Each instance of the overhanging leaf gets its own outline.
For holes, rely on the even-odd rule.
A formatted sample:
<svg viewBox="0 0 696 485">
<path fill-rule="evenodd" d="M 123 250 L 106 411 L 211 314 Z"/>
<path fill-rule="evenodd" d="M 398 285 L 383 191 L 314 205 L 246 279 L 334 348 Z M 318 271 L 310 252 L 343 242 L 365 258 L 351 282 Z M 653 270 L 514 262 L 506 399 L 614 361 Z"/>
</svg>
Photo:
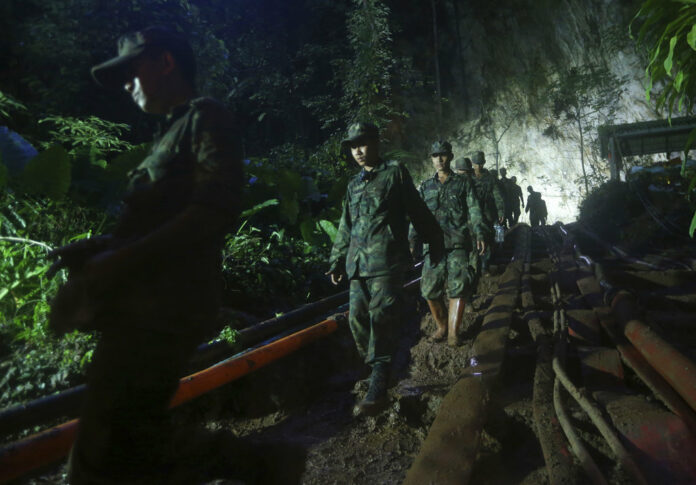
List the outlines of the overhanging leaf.
<svg viewBox="0 0 696 485">
<path fill-rule="evenodd" d="M 333 244 L 337 234 L 337 229 L 335 225 L 331 221 L 325 220 L 320 220 L 318 223 L 319 227 L 327 234 Z"/>
<path fill-rule="evenodd" d="M 692 218 L 691 225 L 690 223 L 689 233 L 690 237 L 694 238 L 694 233 L 696 230 L 696 212 L 695 212 Z"/>
<path fill-rule="evenodd" d="M 688 35 L 687 33 L 687 42 L 690 47 L 694 50 L 696 50 L 696 24 L 694 24 L 691 29 L 689 33 Z"/>
<path fill-rule="evenodd" d="M 670 39 L 670 46 L 669 50 L 668 55 L 663 64 L 666 72 L 670 76 L 673 64 L 674 49 L 679 36 L 675 35 Z"/>
<path fill-rule="evenodd" d="M 270 199 L 258 204 L 253 207 L 242 212 L 240 216 L 243 218 L 249 217 L 255 214 L 268 207 L 280 205 L 278 199 Z"/>
</svg>

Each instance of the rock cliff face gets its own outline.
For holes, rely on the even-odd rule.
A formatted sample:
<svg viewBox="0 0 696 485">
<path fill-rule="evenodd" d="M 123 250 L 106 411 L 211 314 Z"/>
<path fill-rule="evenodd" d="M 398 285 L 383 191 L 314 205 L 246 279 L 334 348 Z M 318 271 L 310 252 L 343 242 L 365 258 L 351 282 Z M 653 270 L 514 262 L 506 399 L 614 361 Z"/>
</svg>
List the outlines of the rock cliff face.
<svg viewBox="0 0 696 485">
<path fill-rule="evenodd" d="M 588 115 L 583 119 L 584 156 L 591 187 L 608 178 L 608 163 L 599 157 L 596 126 L 609 122 L 622 123 L 654 119 L 658 117 L 643 95 L 644 60 L 640 58 L 628 33 L 628 25 L 641 2 L 613 0 L 529 0 L 489 2 L 469 1 L 457 17 L 460 62 L 448 62 L 449 75 L 464 81 L 458 89 L 460 97 L 453 96 L 452 108 L 462 113 L 453 142 L 456 154 L 470 153 L 479 149 L 485 152 L 489 168 L 506 167 L 510 176 L 515 174 L 525 194 L 529 184 L 542 193 L 549 209 L 549 222 L 575 220 L 579 201 L 585 194 L 580 155 L 580 133 L 577 123 L 555 110 L 554 93 L 563 81 L 563 73 L 572 68 L 605 72 L 602 82 L 620 87 L 624 94 L 602 101 L 598 114 L 589 114 L 598 106 L 590 106 L 599 98 L 598 89 L 612 86 L 593 86 L 586 89 L 586 99 L 582 107 Z"/>
</svg>

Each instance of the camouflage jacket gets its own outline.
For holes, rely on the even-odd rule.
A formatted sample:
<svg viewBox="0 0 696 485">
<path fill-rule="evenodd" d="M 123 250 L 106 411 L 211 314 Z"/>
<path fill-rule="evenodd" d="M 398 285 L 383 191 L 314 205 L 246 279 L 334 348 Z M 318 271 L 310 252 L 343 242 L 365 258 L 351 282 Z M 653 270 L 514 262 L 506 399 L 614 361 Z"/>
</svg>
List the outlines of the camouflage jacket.
<svg viewBox="0 0 696 485">
<path fill-rule="evenodd" d="M 497 220 L 504 217 L 505 213 L 505 201 L 504 194 L 493 175 L 487 169 L 482 169 L 481 177 L 471 176 L 475 192 L 481 204 L 486 225 L 493 225 Z"/>
<path fill-rule="evenodd" d="M 444 244 L 446 249 L 462 248 L 471 251 L 475 245 L 472 239 L 472 232 L 476 240 L 483 240 L 485 230 L 480 203 L 474 192 L 470 177 L 466 175 L 458 175 L 453 173 L 448 176 L 444 183 L 440 182 L 437 174 L 421 183 L 419 190 L 420 195 L 438 222 L 444 234 Z M 417 238 L 414 232 L 410 234 L 413 246 L 418 243 Z M 423 253 L 428 253 L 428 248 L 424 245 Z"/>
<path fill-rule="evenodd" d="M 409 218 L 419 234 L 429 243 L 443 248 L 443 235 L 438 223 L 418 194 L 408 171 L 403 164 L 393 161 L 383 161 L 370 172 L 363 170 L 349 182 L 340 223 L 330 256 L 330 272 L 336 272 L 344 264 L 348 278 L 371 277 L 395 273 L 405 270 L 411 262 L 408 238 Z"/>
<path fill-rule="evenodd" d="M 234 135 L 233 117 L 221 104 L 209 98 L 198 98 L 178 107 L 165 119 L 160 135 L 155 138 L 148 156 L 130 173 L 124 211 L 118 221 L 114 234 L 116 240 L 134 240 L 142 237 L 173 220 L 191 205 L 202 205 L 214 209 L 231 225 L 238 215 L 243 177 L 240 143 Z M 153 325 L 161 325 L 171 317 L 166 330 L 176 332 L 185 331 L 174 326 L 185 317 L 216 312 L 221 280 L 221 254 L 225 233 L 221 232 L 213 238 L 199 241 L 195 247 L 180 248 L 177 252 L 165 246 L 139 274 L 134 274 L 130 287 L 118 296 L 114 295 L 114 303 L 141 322 L 151 320 Z"/>
</svg>

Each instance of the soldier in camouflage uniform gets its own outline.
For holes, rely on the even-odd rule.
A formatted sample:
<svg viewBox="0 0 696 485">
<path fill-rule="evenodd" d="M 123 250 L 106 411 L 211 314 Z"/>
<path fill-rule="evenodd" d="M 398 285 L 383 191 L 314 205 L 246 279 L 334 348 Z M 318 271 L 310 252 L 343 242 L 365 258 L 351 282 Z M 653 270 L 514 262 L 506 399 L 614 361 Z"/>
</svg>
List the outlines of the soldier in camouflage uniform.
<svg viewBox="0 0 696 485">
<path fill-rule="evenodd" d="M 485 156 L 483 152 L 479 151 L 472 156 L 472 163 L 474 171 L 472 178 L 476 194 L 482 206 L 484 221 L 487 230 L 485 235 L 486 249 L 484 253 L 480 258 L 480 270 L 483 274 L 487 271 L 489 262 L 491 255 L 491 250 L 494 239 L 493 225 L 497 222 L 502 223 L 505 216 L 504 209 L 505 207 L 504 196 L 501 189 L 493 175 L 483 167 L 485 163 Z"/>
<path fill-rule="evenodd" d="M 474 248 L 482 255 L 485 249 L 484 230 L 480 205 L 475 195 L 471 178 L 467 175 L 458 175 L 452 172 L 450 165 L 453 156 L 450 142 L 437 140 L 431 147 L 431 161 L 436 172 L 434 176 L 423 181 L 419 188 L 419 193 L 437 220 L 444 233 L 445 252 L 439 262 L 435 263 L 431 260 L 427 245 L 423 245 L 425 257 L 421 282 L 421 293 L 428 303 L 437 327 L 436 332 L 431 336 L 433 340 L 440 341 L 447 335 L 449 345 L 454 346 L 458 345 L 458 334 L 461 324 L 466 303 L 472 292 L 475 277 L 474 270 L 476 256 Z M 447 292 L 449 312 L 442 301 L 447 286 Z"/>
<path fill-rule="evenodd" d="M 96 253 L 86 257 L 78 278 L 69 279 L 66 290 L 81 282 L 95 308 L 88 327 L 101 329 L 101 336 L 89 370 L 88 388 L 78 433 L 69 461 L 69 480 L 73 485 L 88 483 L 158 483 L 170 479 L 157 478 L 168 459 L 163 448 L 170 445 L 169 403 L 196 347 L 209 333 L 219 306 L 223 237 L 237 217 L 242 183 L 241 152 L 232 117 L 221 104 L 209 98 L 194 98 L 195 55 L 185 38 L 166 28 L 152 27 L 119 38 L 118 56 L 91 69 L 98 84 L 111 89 L 123 88 L 144 112 L 165 116 L 161 135 L 154 140 L 150 153 L 131 174 L 124 210 L 112 234 Z M 60 257 L 72 254 L 69 246 L 55 253 Z"/>
<path fill-rule="evenodd" d="M 351 154 L 362 170 L 348 184 L 341 220 L 331 253 L 329 274 L 334 285 L 347 276 L 350 284 L 349 324 L 359 353 L 372 368 L 367 396 L 355 407 L 359 413 L 373 414 L 385 403 L 388 371 L 394 350 L 396 328 L 401 318 L 403 273 L 411 264 L 408 235 L 408 222 L 409 218 L 420 235 L 430 244 L 434 261 L 442 252 L 443 234 L 435 219 L 418 195 L 408 171 L 401 162 L 382 160 L 379 155 L 379 142 L 377 126 L 367 123 L 356 123 L 351 125 L 343 145 L 350 148 Z"/>
<path fill-rule="evenodd" d="M 469 176 L 473 175 L 473 171 L 471 159 L 467 157 L 459 158 L 455 159 L 452 163 L 452 169 L 456 174 L 461 175 L 469 175 Z"/>
</svg>

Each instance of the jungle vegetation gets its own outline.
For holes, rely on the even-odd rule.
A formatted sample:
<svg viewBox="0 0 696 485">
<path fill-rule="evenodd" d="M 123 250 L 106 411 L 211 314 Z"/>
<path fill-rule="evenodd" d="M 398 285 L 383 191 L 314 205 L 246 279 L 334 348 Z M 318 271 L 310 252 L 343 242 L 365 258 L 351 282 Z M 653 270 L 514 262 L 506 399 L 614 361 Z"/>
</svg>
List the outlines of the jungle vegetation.
<svg viewBox="0 0 696 485">
<path fill-rule="evenodd" d="M 224 255 L 226 305 L 261 320 L 333 292 L 324 274 L 348 178 L 355 170 L 339 147 L 346 126 L 354 119 L 374 121 L 383 130 L 387 155 L 411 163 L 423 157 L 408 151 L 422 142 L 405 139 L 410 122 L 430 126 L 431 106 L 437 91 L 443 98 L 455 81 L 445 75 L 431 76 L 432 52 L 421 47 L 432 44 L 432 24 L 415 22 L 419 14 L 430 15 L 434 5 L 415 2 L 407 13 L 388 2 L 373 0 L 287 2 L 282 0 L 203 1 L 187 0 L 123 0 L 115 3 L 96 0 L 7 0 L 0 5 L 0 407 L 57 391 L 80 382 L 96 341 L 96 335 L 76 332 L 57 339 L 46 326 L 50 301 L 67 274 L 46 277 L 51 262 L 46 256 L 51 249 L 108 231 L 119 212 L 127 172 L 143 159 L 157 121 L 132 105 L 125 92 L 115 95 L 103 91 L 90 80 L 89 67 L 115 55 L 115 41 L 120 34 L 154 24 L 172 26 L 189 36 L 199 61 L 198 92 L 222 100 L 238 118 L 245 166 L 244 212 L 228 237 Z M 456 2 L 437 2 L 441 20 Z M 231 337 L 227 326 L 221 335 Z"/>
<path fill-rule="evenodd" d="M 222 100 L 237 116 L 245 162 L 244 212 L 228 237 L 224 255 L 226 305 L 260 320 L 333 292 L 324 274 L 332 238 L 335 233 L 347 180 L 356 171 L 339 146 L 347 124 L 356 119 L 374 121 L 381 129 L 385 156 L 402 160 L 418 175 L 430 141 L 450 134 L 442 127 L 457 126 L 475 107 L 467 103 L 468 80 L 462 75 L 466 45 L 481 40 L 461 28 L 461 16 L 493 19 L 496 36 L 504 37 L 505 24 L 496 21 L 497 2 L 471 0 L 464 9 L 458 0 L 302 0 L 118 0 L 6 0 L 0 3 L 0 408 L 80 383 L 96 339 L 94 334 L 71 333 L 58 340 L 46 326 L 50 299 L 66 276 L 63 272 L 49 279 L 47 252 L 66 243 L 107 232 L 118 214 L 127 172 L 143 158 L 158 121 L 136 109 L 125 93 L 110 95 L 95 85 L 89 77 L 89 67 L 115 55 L 115 41 L 122 33 L 155 24 L 172 26 L 189 36 L 199 61 L 198 92 Z M 511 106 L 511 120 L 519 110 L 539 109 L 553 87 L 559 125 L 576 123 L 581 138 L 588 113 L 579 109 L 571 89 L 579 74 L 570 72 L 566 83 L 552 86 L 544 69 L 529 70 L 529 106 Z M 492 96 L 506 76 L 489 75 L 484 95 Z M 495 133 L 481 116 L 483 128 L 497 147 L 509 124 Z M 678 86 L 684 91 L 692 81 L 686 64 Z M 661 16 L 661 5 L 675 2 L 650 0 Z"/>
</svg>

